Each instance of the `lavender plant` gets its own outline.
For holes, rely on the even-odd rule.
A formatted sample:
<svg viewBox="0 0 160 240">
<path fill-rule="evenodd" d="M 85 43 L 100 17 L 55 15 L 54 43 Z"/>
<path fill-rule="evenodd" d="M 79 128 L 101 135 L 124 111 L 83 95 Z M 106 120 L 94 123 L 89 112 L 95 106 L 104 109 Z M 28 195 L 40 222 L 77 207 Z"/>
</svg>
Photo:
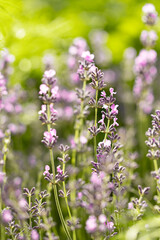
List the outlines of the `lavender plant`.
<svg viewBox="0 0 160 240">
<path fill-rule="evenodd" d="M 69 50 L 68 63 L 71 73 L 72 83 L 79 85 L 74 91 L 70 83 L 65 85 L 68 87 L 61 86 L 61 81 L 56 79 L 56 72 L 53 68 L 53 59 L 52 55 L 46 55 L 44 59 L 45 69 L 39 91 L 39 98 L 42 102 L 40 111 L 38 113 L 42 126 L 46 127 L 41 141 L 44 145 L 42 158 L 45 162 L 38 161 L 42 168 L 38 168 L 39 173 L 27 178 L 35 178 L 33 187 L 25 186 L 24 181 L 16 174 L 10 175 L 10 158 L 9 154 L 12 153 L 13 133 L 20 133 L 20 126 L 15 129 L 9 115 L 22 112 L 22 108 L 19 102 L 18 94 L 8 88 L 9 75 L 12 71 L 11 65 L 13 58 L 7 50 L 1 51 L 0 68 L 0 108 L 2 116 L 0 130 L 0 219 L 0 239 L 25 240 L 47 240 L 66 239 L 70 240 L 93 239 L 97 240 L 116 239 L 134 239 L 149 239 L 154 240 L 159 238 L 160 170 L 158 161 L 160 157 L 160 113 L 158 109 L 152 116 L 152 126 L 146 133 L 147 138 L 146 143 L 149 149 L 147 156 L 153 163 L 154 170 L 151 174 L 156 185 L 156 195 L 153 194 L 152 180 L 149 185 L 140 179 L 136 170 L 141 163 L 135 161 L 141 156 L 136 152 L 141 151 L 145 154 L 142 140 L 139 150 L 135 144 L 135 133 L 138 128 L 134 129 L 134 120 L 121 121 L 126 125 L 120 128 L 121 120 L 117 118 L 120 112 L 123 117 L 123 107 L 119 106 L 117 94 L 118 90 L 109 85 L 105 78 L 105 74 L 96 66 L 95 61 L 96 56 L 88 51 L 87 42 L 82 38 L 76 38 Z M 135 49 L 128 49 L 125 53 L 124 64 L 128 71 L 124 72 L 125 83 L 123 87 L 125 94 L 132 94 L 126 87 L 132 77 L 131 68 L 135 60 L 134 70 L 136 77 L 134 88 L 134 94 L 138 111 L 149 115 L 152 110 L 154 99 L 152 91 L 152 84 L 157 72 L 156 66 L 157 54 L 153 48 L 158 38 L 155 31 L 151 29 L 142 31 L 141 40 L 144 48 L 135 59 Z M 101 31 L 93 31 L 90 35 L 95 54 L 97 54 L 97 62 L 104 67 L 111 57 L 110 51 L 105 48 L 106 33 Z M 153 4 L 146 4 L 143 8 L 143 14 L 142 21 L 149 27 L 153 27 L 157 22 L 157 13 Z M 70 135 L 74 134 L 71 140 L 63 133 L 65 125 Z M 141 131 L 141 141 L 144 137 L 144 132 Z M 106 53 L 103 52 L 102 48 L 106 49 Z M 63 124 L 67 120 L 63 127 L 58 123 Z M 155 224 L 151 223 L 152 218 Z"/>
</svg>

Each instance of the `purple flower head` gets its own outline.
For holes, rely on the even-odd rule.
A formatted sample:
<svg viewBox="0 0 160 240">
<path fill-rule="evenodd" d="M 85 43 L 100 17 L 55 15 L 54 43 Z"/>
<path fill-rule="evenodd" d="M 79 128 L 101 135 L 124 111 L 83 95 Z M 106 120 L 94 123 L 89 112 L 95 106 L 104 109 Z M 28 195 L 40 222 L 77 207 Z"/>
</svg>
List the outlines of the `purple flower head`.
<svg viewBox="0 0 160 240">
<path fill-rule="evenodd" d="M 145 24 L 150 25 L 154 25 L 156 23 L 157 19 L 157 13 L 155 9 L 155 6 L 153 4 L 149 3 L 147 4 L 145 4 L 142 9 L 143 13 L 143 15 L 142 19 Z"/>
<path fill-rule="evenodd" d="M 103 97 L 106 97 L 106 92 L 103 90 L 101 93 L 102 98 Z"/>
<path fill-rule="evenodd" d="M 49 88 L 46 84 L 42 84 L 40 85 L 40 89 L 39 93 L 40 95 L 48 93 Z"/>
<path fill-rule="evenodd" d="M 117 111 L 118 105 L 113 104 L 112 106 L 111 104 L 111 114 L 116 115 L 118 114 L 118 109 Z"/>
<path fill-rule="evenodd" d="M 86 227 L 85 227 L 87 232 L 89 233 L 93 233 L 96 232 L 97 228 L 97 220 L 95 216 L 91 215 L 92 216 L 89 216 L 88 220 L 86 222 Z"/>
<path fill-rule="evenodd" d="M 51 89 L 52 97 L 57 98 L 58 90 L 59 90 L 58 86 L 56 86 Z"/>
<path fill-rule="evenodd" d="M 98 123 L 104 124 L 105 114 L 102 114 L 102 119 L 99 120 Z"/>
<path fill-rule="evenodd" d="M 154 46 L 156 41 L 158 38 L 157 33 L 153 30 L 149 31 L 143 30 L 141 34 L 140 39 L 142 43 L 145 47 L 152 47 Z"/>
<path fill-rule="evenodd" d="M 99 219 L 100 224 L 101 223 L 105 223 L 107 220 L 106 216 L 103 214 L 101 214 L 98 219 Z"/>
<path fill-rule="evenodd" d="M 114 223 L 112 222 L 108 222 L 108 220 L 106 226 L 109 231 L 113 231 L 115 227 L 114 228 Z"/>
<path fill-rule="evenodd" d="M 97 173 L 93 172 L 91 176 L 91 179 L 90 180 L 93 185 L 97 186 L 101 186 L 102 182 L 102 178 L 99 177 Z"/>
<path fill-rule="evenodd" d="M 56 74 L 55 70 L 51 69 L 46 71 L 45 70 L 43 77 L 42 82 L 48 86 L 53 86 L 53 85 L 56 81 L 56 80 L 55 76 Z"/>
<path fill-rule="evenodd" d="M 86 52 L 87 46 L 87 44 L 85 39 L 78 37 L 79 38 L 75 38 L 72 45 L 70 46 L 69 50 L 69 54 L 75 57 L 80 57 L 85 50 Z M 74 57 L 75 61 L 76 61 L 76 60 Z"/>
<path fill-rule="evenodd" d="M 42 141 L 48 148 L 52 148 L 56 142 L 58 137 L 57 137 L 56 133 L 56 129 L 50 129 L 49 133 L 48 131 L 46 131 L 44 132 L 44 136 Z"/>
<path fill-rule="evenodd" d="M 113 120 L 113 126 L 119 126 L 119 124 L 117 122 L 118 118 L 115 117 Z"/>
<path fill-rule="evenodd" d="M 3 222 L 8 223 L 12 221 L 13 217 L 11 212 L 10 209 L 4 209 L 2 212 L 2 218 Z"/>
<path fill-rule="evenodd" d="M 31 231 L 31 240 L 39 240 L 39 234 L 38 233 L 35 229 Z"/>
<path fill-rule="evenodd" d="M 134 209 L 134 207 L 133 202 L 129 202 L 128 205 L 128 209 Z"/>
<path fill-rule="evenodd" d="M 142 51 L 141 49 L 139 56 L 135 59 L 135 63 L 141 67 L 141 68 L 146 66 L 148 64 L 154 64 L 156 61 L 157 54 L 155 50 L 151 49 L 152 50 L 147 50 L 143 49 Z"/>
<path fill-rule="evenodd" d="M 0 97 L 2 97 L 2 96 L 7 94 L 6 84 L 6 80 L 2 74 L 0 72 Z"/>
<path fill-rule="evenodd" d="M 113 96 L 115 94 L 117 93 L 113 91 L 115 90 L 112 88 L 109 89 L 111 96 Z"/>
<path fill-rule="evenodd" d="M 85 136 L 81 135 L 80 138 L 81 145 L 82 143 L 83 145 L 87 143 L 87 138 Z"/>
<path fill-rule="evenodd" d="M 19 207 L 23 210 L 25 211 L 27 208 L 27 202 L 25 198 L 21 198 L 18 203 Z"/>
<path fill-rule="evenodd" d="M 58 166 L 57 167 L 57 171 L 61 176 L 63 174 L 63 170 L 62 170 L 60 165 Z"/>
<path fill-rule="evenodd" d="M 78 199 L 82 199 L 83 195 L 83 193 L 82 192 L 78 192 L 77 195 Z"/>
<path fill-rule="evenodd" d="M 50 170 L 50 166 L 48 165 L 45 166 L 45 171 L 49 172 L 48 171 Z"/>
<path fill-rule="evenodd" d="M 86 61 L 91 63 L 92 61 L 93 63 L 94 55 L 95 54 L 92 54 L 88 51 L 86 51 L 82 53 L 81 57 Z"/>
<path fill-rule="evenodd" d="M 46 111 L 46 105 L 42 105 L 41 108 L 41 109 L 38 113 L 39 115 L 45 113 Z"/>
<path fill-rule="evenodd" d="M 46 165 L 45 167 L 45 171 L 43 173 L 44 176 L 46 176 L 50 175 L 49 171 L 50 169 L 49 165 Z"/>
<path fill-rule="evenodd" d="M 99 146 L 101 146 L 103 144 L 104 147 L 110 147 L 111 145 L 111 141 L 106 139 L 107 140 L 103 140 L 103 142 L 99 142 L 98 145 Z"/>
<path fill-rule="evenodd" d="M 77 48 L 77 53 L 80 57 L 82 53 L 82 52 L 86 50 L 87 49 L 87 45 L 86 40 L 80 37 L 76 38 L 75 38 L 73 42 L 73 43 Z"/>
</svg>

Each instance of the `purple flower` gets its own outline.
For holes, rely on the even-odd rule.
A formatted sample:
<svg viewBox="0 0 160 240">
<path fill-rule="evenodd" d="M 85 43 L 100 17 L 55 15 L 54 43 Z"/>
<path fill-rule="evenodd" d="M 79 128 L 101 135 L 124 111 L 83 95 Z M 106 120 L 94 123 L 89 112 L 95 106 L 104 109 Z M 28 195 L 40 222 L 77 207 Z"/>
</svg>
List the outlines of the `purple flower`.
<svg viewBox="0 0 160 240">
<path fill-rule="evenodd" d="M 118 114 L 118 110 L 117 109 L 118 105 L 113 104 L 112 106 L 111 104 L 111 114 L 116 115 Z"/>
<path fill-rule="evenodd" d="M 63 170 L 62 170 L 60 165 L 58 166 L 57 167 L 57 171 L 61 176 L 63 174 Z"/>
<path fill-rule="evenodd" d="M 49 88 L 46 84 L 42 84 L 41 83 L 40 88 L 39 94 L 46 94 L 48 92 Z"/>
<path fill-rule="evenodd" d="M 52 69 L 50 70 L 45 71 L 43 77 L 49 79 L 49 78 L 53 78 L 56 74 L 56 71 Z"/>
<path fill-rule="evenodd" d="M 2 74 L 0 72 L 0 97 L 7 94 L 6 84 L 6 80 Z"/>
<path fill-rule="evenodd" d="M 87 138 L 86 137 L 81 135 L 80 137 L 80 141 L 82 144 L 86 144 L 87 142 Z"/>
<path fill-rule="evenodd" d="M 58 93 L 59 88 L 57 87 L 59 86 L 56 86 L 51 89 L 52 97 L 56 98 Z"/>
<path fill-rule="evenodd" d="M 129 202 L 128 205 L 128 209 L 134 209 L 134 207 L 133 202 Z"/>
<path fill-rule="evenodd" d="M 48 176 L 46 175 L 51 174 L 49 172 L 50 168 L 49 165 L 46 165 L 45 167 L 45 171 L 43 173 L 44 176 Z"/>
<path fill-rule="evenodd" d="M 103 143 L 104 147 L 110 147 L 111 145 L 111 141 L 106 139 L 107 140 L 103 140 L 103 142 L 100 142 L 99 141 L 98 146 L 102 146 L 100 145 Z"/>
<path fill-rule="evenodd" d="M 155 6 L 153 4 L 149 3 L 147 4 L 145 4 L 142 9 L 144 15 L 143 15 L 142 19 L 145 24 L 150 25 L 154 25 L 156 23 L 157 19 L 157 13 L 155 9 Z"/>
<path fill-rule="evenodd" d="M 142 43 L 145 47 L 152 47 L 154 46 L 156 41 L 158 38 L 157 33 L 154 31 L 153 30 L 149 31 L 143 30 L 145 31 L 142 31 L 140 38 L 140 39 Z"/>
<path fill-rule="evenodd" d="M 46 105 L 42 105 L 41 108 L 41 109 L 38 113 L 38 114 L 42 114 L 46 112 Z"/>
<path fill-rule="evenodd" d="M 44 132 L 44 136 L 42 141 L 48 148 L 52 148 L 56 142 L 58 137 L 57 137 L 56 133 L 56 129 L 50 129 L 49 133 L 48 131 L 46 131 Z"/>
<path fill-rule="evenodd" d="M 103 90 L 101 93 L 102 98 L 103 97 L 106 97 L 106 92 Z"/>
<path fill-rule="evenodd" d="M 2 218 L 3 222 L 8 223 L 12 221 L 13 217 L 11 211 L 8 209 L 4 209 L 2 212 Z"/>
<path fill-rule="evenodd" d="M 31 233 L 31 240 L 39 240 L 39 235 L 37 231 L 36 230 L 32 230 Z"/>
<path fill-rule="evenodd" d="M 83 52 L 81 56 L 85 61 L 89 62 L 93 62 L 94 56 L 94 54 L 92 54 L 88 51 L 84 51 L 86 52 Z"/>
<path fill-rule="evenodd" d="M 98 219 L 99 219 L 100 223 L 105 223 L 107 220 L 106 216 L 103 214 L 101 214 Z"/>
<path fill-rule="evenodd" d="M 56 76 L 56 71 L 52 69 L 45 71 L 43 77 L 42 82 L 48 86 L 51 86 L 51 88 L 56 81 L 55 74 Z"/>
<path fill-rule="evenodd" d="M 88 220 L 86 222 L 86 227 L 85 227 L 87 232 L 89 233 L 93 233 L 96 232 L 97 228 L 97 221 L 96 217 L 91 215 L 92 216 L 89 216 Z"/>
<path fill-rule="evenodd" d="M 112 88 L 109 89 L 111 96 L 113 96 L 115 94 L 117 93 L 113 91 L 115 90 Z"/>
<path fill-rule="evenodd" d="M 114 223 L 112 222 L 108 222 L 107 220 L 107 224 L 106 227 L 107 227 L 109 231 L 113 231 L 115 227 L 114 228 Z"/>
<path fill-rule="evenodd" d="M 98 175 L 98 174 L 93 172 L 91 176 L 91 177 L 90 181 L 94 184 L 93 185 L 97 186 L 101 186 L 102 182 L 102 180 Z"/>
<path fill-rule="evenodd" d="M 117 122 L 118 118 L 115 117 L 113 120 L 113 126 L 119 126 L 119 124 Z"/>
<path fill-rule="evenodd" d="M 27 201 L 23 198 L 21 198 L 18 203 L 19 206 L 22 210 L 26 210 L 27 208 Z"/>
</svg>

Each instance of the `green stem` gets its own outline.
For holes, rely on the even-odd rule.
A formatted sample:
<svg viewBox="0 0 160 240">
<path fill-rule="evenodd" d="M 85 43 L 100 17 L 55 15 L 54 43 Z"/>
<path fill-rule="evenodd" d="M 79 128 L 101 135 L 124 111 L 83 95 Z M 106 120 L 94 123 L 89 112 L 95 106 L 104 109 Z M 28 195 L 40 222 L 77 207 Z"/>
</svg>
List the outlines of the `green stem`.
<svg viewBox="0 0 160 240">
<path fill-rule="evenodd" d="M 75 144 L 78 144 L 80 135 L 80 131 L 82 131 L 83 127 L 83 122 L 84 120 L 82 114 L 83 116 L 84 100 L 81 100 L 80 116 L 81 120 L 80 122 L 80 126 L 76 126 L 75 132 L 75 136 L 74 138 Z M 74 168 L 76 165 L 76 157 L 77 153 L 75 148 L 72 152 L 72 156 L 71 163 Z M 71 193 L 71 201 L 74 202 L 75 202 L 76 194 L 76 190 L 73 190 Z M 86 85 L 86 80 L 83 81 L 83 86 L 82 88 L 85 93 Z M 72 180 L 74 181 L 76 176 L 75 175 L 74 173 Z M 76 213 L 76 210 L 74 210 L 74 213 Z"/>
<path fill-rule="evenodd" d="M 69 207 L 67 195 L 66 190 L 65 181 L 63 181 L 63 186 L 64 196 L 67 208 L 68 214 L 70 219 L 72 219 L 71 212 Z M 63 161 L 63 173 L 64 175 L 65 169 L 65 164 Z M 63 155 L 63 159 L 64 161 L 64 153 Z"/>
<path fill-rule="evenodd" d="M 154 159 L 153 161 L 154 165 L 154 170 L 155 168 L 156 173 L 158 173 L 158 165 L 157 160 Z M 159 198 L 158 202 L 159 200 L 160 202 L 160 193 L 157 188 L 157 194 Z M 159 184 L 157 179 L 156 182 L 157 186 L 159 189 Z"/>
<path fill-rule="evenodd" d="M 65 222 L 62 212 L 59 201 L 57 190 L 57 185 L 54 184 L 53 187 L 54 195 L 57 209 L 60 219 L 66 235 L 69 240 L 71 240 L 70 234 L 68 230 L 68 228 Z M 52 149 L 49 149 L 51 164 L 53 175 L 55 178 L 55 169 L 54 158 Z M 47 108 L 48 121 L 49 119 L 50 121 L 50 106 L 48 103 Z M 50 132 L 51 127 L 50 124 L 47 124 L 48 133 L 49 132 Z"/>
<path fill-rule="evenodd" d="M 108 133 L 110 124 L 110 120 L 108 119 L 107 127 L 106 130 L 104 140 L 106 140 Z"/>
<path fill-rule="evenodd" d="M 40 240 L 43 240 L 42 231 L 41 227 L 39 230 L 39 232 Z M 39 227 L 41 222 L 40 209 L 38 209 L 39 213 L 38 219 Z M 40 201 L 40 204 L 42 204 L 42 198 Z"/>
<path fill-rule="evenodd" d="M 83 126 L 83 120 L 84 120 L 82 115 L 83 115 L 84 104 L 84 100 L 82 98 L 81 103 L 81 108 L 80 112 L 81 120 L 81 125 L 80 128 L 82 132 Z M 86 89 L 86 80 L 84 80 L 83 83 L 83 87 L 82 88 L 84 93 Z"/>
<path fill-rule="evenodd" d="M 31 195 L 29 195 L 28 198 L 29 212 L 31 208 Z M 29 223 L 30 227 L 32 227 L 31 216 L 30 211 L 29 213 Z"/>
<path fill-rule="evenodd" d="M 72 152 L 72 157 L 71 162 L 72 166 L 74 166 L 75 168 L 76 162 L 76 150 L 75 148 Z M 76 144 L 77 144 L 79 136 L 79 130 L 77 127 L 75 130 L 75 135 L 74 140 Z"/>
<path fill-rule="evenodd" d="M 96 100 L 95 113 L 95 128 L 97 125 L 97 116 L 98 110 L 97 106 L 98 100 L 98 89 L 96 89 Z M 95 160 L 97 160 L 97 143 L 96 136 L 94 136 L 94 150 Z"/>
<path fill-rule="evenodd" d="M 66 190 L 65 181 L 63 181 L 63 186 L 64 196 L 67 208 L 68 214 L 70 219 L 72 220 L 72 217 L 68 202 L 68 200 Z M 64 158 L 65 156 L 63 152 L 63 175 L 65 172 L 65 165 L 64 161 L 65 159 Z M 73 240 L 76 240 L 76 233 L 74 229 L 73 232 Z"/>
<path fill-rule="evenodd" d="M 4 165 L 3 166 L 3 172 L 6 173 L 6 155 L 7 157 L 6 151 L 3 156 Z"/>
</svg>

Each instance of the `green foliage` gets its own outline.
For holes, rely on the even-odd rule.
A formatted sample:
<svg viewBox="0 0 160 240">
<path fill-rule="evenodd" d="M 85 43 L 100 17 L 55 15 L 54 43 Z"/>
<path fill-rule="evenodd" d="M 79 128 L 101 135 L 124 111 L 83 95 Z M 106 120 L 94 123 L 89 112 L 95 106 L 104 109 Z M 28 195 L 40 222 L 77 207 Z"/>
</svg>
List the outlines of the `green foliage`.
<svg viewBox="0 0 160 240">
<path fill-rule="evenodd" d="M 41 67 L 41 59 L 44 53 L 47 49 L 51 49 L 55 56 L 61 54 L 61 51 L 66 51 L 71 42 L 74 37 L 81 36 L 88 38 L 89 32 L 93 29 L 105 29 L 109 34 L 108 43 L 107 43 L 113 54 L 113 63 L 119 63 L 122 58 L 123 52 L 126 47 L 132 46 L 138 49 L 141 47 L 138 40 L 140 32 L 143 27 L 140 17 L 141 15 L 141 9 L 145 1 L 119 0 L 111 1 L 113 0 L 96 0 L 92 1 L 78 0 L 44 0 L 46 1 L 38 0 L 23 0 L 0 0 L 0 46 L 9 48 L 10 52 L 15 55 L 16 59 L 15 64 L 15 73 L 12 78 L 12 84 L 19 82 L 24 82 L 29 77 L 31 72 L 36 72 L 39 76 L 39 70 Z M 160 10 L 160 7 L 157 1 L 151 1 L 155 4 L 157 11 Z"/>
</svg>

